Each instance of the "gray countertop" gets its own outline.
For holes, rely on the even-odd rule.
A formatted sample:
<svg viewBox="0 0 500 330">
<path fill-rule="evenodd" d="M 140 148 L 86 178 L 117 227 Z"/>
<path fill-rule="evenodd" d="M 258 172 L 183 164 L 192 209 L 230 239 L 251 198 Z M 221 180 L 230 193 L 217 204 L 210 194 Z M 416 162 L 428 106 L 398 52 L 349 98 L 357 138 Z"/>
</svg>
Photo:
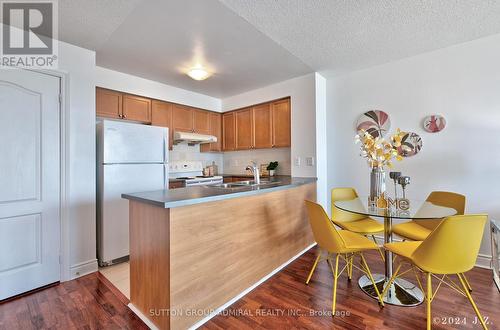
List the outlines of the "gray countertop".
<svg viewBox="0 0 500 330">
<path fill-rule="evenodd" d="M 233 198 L 243 197 L 270 192 L 287 189 L 310 183 L 316 182 L 317 178 L 288 177 L 281 176 L 269 179 L 277 183 L 271 186 L 241 187 L 231 189 L 208 186 L 195 186 L 169 190 L 162 190 L 122 194 L 122 198 L 138 201 L 165 208 L 172 208 Z"/>
</svg>

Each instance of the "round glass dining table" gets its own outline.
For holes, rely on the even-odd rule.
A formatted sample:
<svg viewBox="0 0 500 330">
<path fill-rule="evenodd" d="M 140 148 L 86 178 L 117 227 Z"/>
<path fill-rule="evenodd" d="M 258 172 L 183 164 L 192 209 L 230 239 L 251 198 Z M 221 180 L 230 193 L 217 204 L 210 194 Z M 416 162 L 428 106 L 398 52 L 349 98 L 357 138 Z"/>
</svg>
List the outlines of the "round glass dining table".
<svg viewBox="0 0 500 330">
<path fill-rule="evenodd" d="M 339 201 L 334 202 L 335 207 L 346 212 L 362 215 L 367 217 L 383 219 L 384 225 L 384 243 L 390 243 L 393 241 L 392 228 L 393 219 L 412 220 L 417 220 L 421 221 L 441 219 L 456 214 L 456 209 L 436 205 L 427 201 L 409 200 L 409 209 L 404 211 L 395 208 L 383 209 L 374 207 L 370 205 L 368 197 L 359 197 L 351 200 Z M 423 302 L 425 296 L 418 286 L 402 278 L 398 278 L 392 284 L 384 298 L 384 302 L 389 304 L 401 306 L 415 306 Z M 391 277 L 393 273 L 393 254 L 386 249 L 384 253 L 385 259 L 385 274 L 373 274 L 374 279 L 378 289 L 381 293 Z M 376 299 L 378 299 L 376 292 L 370 279 L 364 274 L 358 282 L 361 289 L 366 293 Z"/>
</svg>

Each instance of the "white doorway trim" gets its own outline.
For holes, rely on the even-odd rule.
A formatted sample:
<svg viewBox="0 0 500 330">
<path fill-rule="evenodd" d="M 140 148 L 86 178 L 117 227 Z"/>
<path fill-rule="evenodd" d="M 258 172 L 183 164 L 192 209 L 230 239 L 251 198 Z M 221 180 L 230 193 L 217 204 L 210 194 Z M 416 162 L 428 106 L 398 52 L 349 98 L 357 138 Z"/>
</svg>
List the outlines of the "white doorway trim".
<svg viewBox="0 0 500 330">
<path fill-rule="evenodd" d="M 60 121 L 59 125 L 60 133 L 60 218 L 60 231 L 61 235 L 60 242 L 60 282 L 71 280 L 70 267 L 69 217 L 69 171 L 70 167 L 69 156 L 70 155 L 69 148 L 70 115 L 69 98 L 67 94 L 69 90 L 69 76 L 67 72 L 56 70 L 28 70 L 31 71 L 60 78 Z"/>
</svg>

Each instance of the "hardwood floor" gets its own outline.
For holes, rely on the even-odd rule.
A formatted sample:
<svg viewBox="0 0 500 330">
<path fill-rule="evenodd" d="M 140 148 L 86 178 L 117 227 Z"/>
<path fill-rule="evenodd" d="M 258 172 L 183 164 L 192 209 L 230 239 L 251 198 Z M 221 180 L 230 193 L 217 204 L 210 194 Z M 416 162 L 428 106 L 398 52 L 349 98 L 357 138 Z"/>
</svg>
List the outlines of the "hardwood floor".
<svg viewBox="0 0 500 330">
<path fill-rule="evenodd" d="M 344 314 L 335 317 L 316 315 L 311 316 L 310 313 L 327 313 L 331 311 L 332 287 L 333 276 L 325 261 L 320 263 L 309 285 L 305 285 L 305 280 L 316 255 L 315 247 L 277 274 L 205 324 L 201 329 L 275 329 L 279 328 L 308 329 L 426 329 L 426 316 L 425 305 L 407 308 L 388 305 L 380 309 L 376 301 L 368 297 L 359 288 L 356 280 L 361 274 L 355 269 L 352 282 L 348 282 L 344 273 L 339 279 L 337 293 L 337 311 Z M 432 304 L 433 317 L 437 319 L 432 329 L 481 329 L 479 325 L 471 323 L 475 320 L 475 314 L 467 299 L 447 287 L 442 286 Z M 500 294 L 493 283 L 491 271 L 484 269 L 476 268 L 467 274 L 474 290 L 472 295 L 483 315 L 489 317 L 489 329 L 500 329 Z M 382 272 L 383 266 L 378 253 L 368 253 L 367 260 L 373 272 Z M 442 323 L 450 321 L 458 324 L 446 325 Z M 414 283 L 414 278 L 410 278 Z"/>
<path fill-rule="evenodd" d="M 303 284 L 314 259 L 316 251 L 312 249 L 290 265 L 205 324 L 201 329 L 395 329 L 425 329 L 425 306 L 421 305 L 413 308 L 404 308 L 387 305 L 380 310 L 377 303 L 360 291 L 355 280 L 360 276 L 359 271 L 354 271 L 353 282 L 348 282 L 344 274 L 339 278 L 337 294 L 337 311 L 342 314 L 333 318 L 328 315 L 310 315 L 310 313 L 328 313 L 331 307 L 332 287 L 332 274 L 325 262 L 320 263 L 309 285 Z M 119 292 L 101 275 L 94 273 L 78 279 L 0 304 L 0 329 L 134 329 L 147 329 L 140 319 L 133 314 L 126 306 L 127 298 Z M 441 288 L 433 303 L 433 317 L 438 318 L 432 329 L 481 329 L 473 323 L 475 315 L 466 298 L 445 287 Z M 474 290 L 472 294 L 483 315 L 489 317 L 489 329 L 500 329 L 500 294 L 494 285 L 490 270 L 476 268 L 467 274 Z M 383 267 L 379 255 L 371 252 L 367 257 L 371 270 L 381 272 Z M 456 324 L 450 325 L 442 325 L 448 318 Z"/>
<path fill-rule="evenodd" d="M 96 272 L 86 276 L 15 299 L 0 304 L 0 330 L 25 329 L 148 329 L 143 323 L 126 305 L 127 299 L 118 292 L 113 293 L 105 279 Z"/>
</svg>

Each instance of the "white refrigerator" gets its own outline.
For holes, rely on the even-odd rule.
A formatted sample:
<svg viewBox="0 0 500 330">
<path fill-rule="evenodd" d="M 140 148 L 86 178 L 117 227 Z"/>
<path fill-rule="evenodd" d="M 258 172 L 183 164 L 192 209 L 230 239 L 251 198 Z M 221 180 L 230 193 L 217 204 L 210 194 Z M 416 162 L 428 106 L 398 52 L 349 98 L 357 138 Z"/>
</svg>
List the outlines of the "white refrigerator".
<svg viewBox="0 0 500 330">
<path fill-rule="evenodd" d="M 127 260 L 129 253 L 129 215 L 128 201 L 121 198 L 121 194 L 146 191 L 168 189 L 168 129 L 166 128 L 108 120 L 97 122 L 97 254 L 100 267 Z"/>
</svg>

